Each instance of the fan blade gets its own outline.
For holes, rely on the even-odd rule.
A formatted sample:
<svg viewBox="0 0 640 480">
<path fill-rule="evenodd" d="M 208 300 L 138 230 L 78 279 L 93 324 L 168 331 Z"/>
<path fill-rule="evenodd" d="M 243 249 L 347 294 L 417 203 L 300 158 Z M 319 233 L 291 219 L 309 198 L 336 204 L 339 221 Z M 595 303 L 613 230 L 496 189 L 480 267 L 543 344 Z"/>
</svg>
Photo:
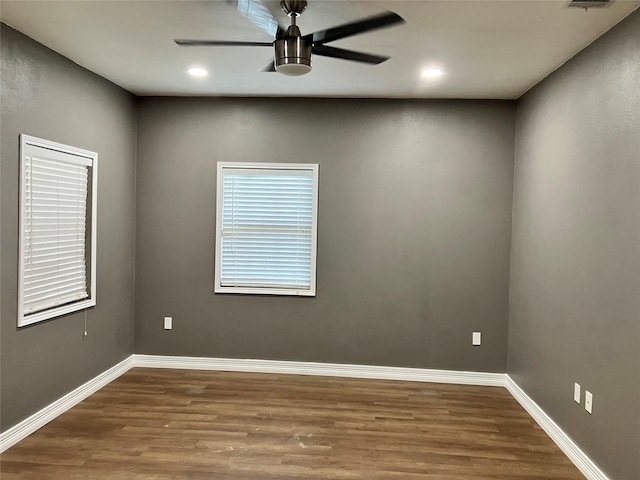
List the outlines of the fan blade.
<svg viewBox="0 0 640 480">
<path fill-rule="evenodd" d="M 262 68 L 261 72 L 276 72 L 275 65 L 273 61 L 263 69 Z"/>
<path fill-rule="evenodd" d="M 278 37 L 280 31 L 286 31 L 286 29 L 283 30 L 272 14 L 260 0 L 238 0 L 237 5 L 238 11 L 260 28 L 274 38 Z"/>
<path fill-rule="evenodd" d="M 323 45 L 316 45 L 312 47 L 312 53 L 321 56 L 336 58 L 370 64 L 379 64 L 389 59 L 391 57 L 374 55 L 370 54 Z"/>
<path fill-rule="evenodd" d="M 311 39 L 314 45 L 321 44 L 362 33 L 382 28 L 401 23 L 405 23 L 405 20 L 396 13 L 388 11 L 381 14 L 325 30 L 315 32 L 304 36 L 307 40 Z"/>
<path fill-rule="evenodd" d="M 180 46 L 271 46 L 274 44 L 270 42 L 255 42 L 233 41 L 200 40 L 174 40 L 175 43 Z"/>
</svg>

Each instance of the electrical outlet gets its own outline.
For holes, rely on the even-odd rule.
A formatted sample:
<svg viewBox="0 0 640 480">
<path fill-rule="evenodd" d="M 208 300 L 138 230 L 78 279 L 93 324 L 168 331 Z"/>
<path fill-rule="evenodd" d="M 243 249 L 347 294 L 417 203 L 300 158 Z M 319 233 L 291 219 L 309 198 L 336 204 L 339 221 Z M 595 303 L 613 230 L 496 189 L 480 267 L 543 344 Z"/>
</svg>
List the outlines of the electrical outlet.
<svg viewBox="0 0 640 480">
<path fill-rule="evenodd" d="M 477 346 L 481 345 L 481 332 L 473 332 L 472 339 L 472 345 Z"/>
<path fill-rule="evenodd" d="M 585 393 L 585 410 L 590 414 L 592 414 L 593 398 L 593 396 L 591 392 L 587 391 Z"/>
<path fill-rule="evenodd" d="M 574 386 L 574 401 L 579 404 L 581 403 L 581 388 L 579 384 L 575 383 Z"/>
<path fill-rule="evenodd" d="M 164 329 L 167 330 L 171 330 L 172 328 L 172 317 L 164 317 Z"/>
</svg>

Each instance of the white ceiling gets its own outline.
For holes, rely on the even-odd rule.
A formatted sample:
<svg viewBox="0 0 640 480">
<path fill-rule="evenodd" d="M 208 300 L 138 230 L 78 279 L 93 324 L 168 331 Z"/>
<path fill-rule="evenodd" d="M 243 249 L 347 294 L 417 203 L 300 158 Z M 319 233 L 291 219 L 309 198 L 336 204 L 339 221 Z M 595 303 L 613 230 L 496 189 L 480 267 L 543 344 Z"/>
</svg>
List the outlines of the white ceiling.
<svg viewBox="0 0 640 480">
<path fill-rule="evenodd" d="M 311 73 L 301 77 L 291 77 L 258 71 L 269 63 L 273 53 L 270 47 L 209 47 L 185 48 L 174 45 L 173 38 L 255 41 L 272 41 L 267 34 L 238 13 L 235 0 L 201 1 L 109 1 L 93 0 L 59 1 L 23 1 L 0 0 L 0 17 L 2 21 L 85 67 L 138 95 L 285 96 L 443 98 L 478 98 L 513 99 L 518 97 L 638 7 L 640 0 L 617 0 L 606 8 L 585 10 L 566 7 L 568 0 L 445 0 L 441 1 L 421 0 L 349 1 L 313 0 L 297 23 L 304 34 L 391 10 L 405 18 L 406 24 L 332 42 L 333 46 L 392 56 L 387 62 L 374 66 L 315 56 Z M 431 65 L 441 66 L 447 73 L 436 80 L 426 81 L 420 77 L 420 70 Z M 210 73 L 206 78 L 191 78 L 185 71 L 192 65 L 206 67 Z M 285 26 L 289 20 L 281 12 L 279 22 Z M 277 3 L 268 7 L 277 12 Z"/>
</svg>

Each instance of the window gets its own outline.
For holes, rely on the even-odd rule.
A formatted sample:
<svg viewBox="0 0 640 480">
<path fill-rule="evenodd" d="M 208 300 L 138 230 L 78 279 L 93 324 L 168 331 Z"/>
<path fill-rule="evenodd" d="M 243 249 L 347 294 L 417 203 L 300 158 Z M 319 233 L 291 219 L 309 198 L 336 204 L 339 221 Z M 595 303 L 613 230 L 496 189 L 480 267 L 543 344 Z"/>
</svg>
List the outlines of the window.
<svg viewBox="0 0 640 480">
<path fill-rule="evenodd" d="M 315 296 L 316 260 L 318 165 L 301 164 L 218 163 L 217 176 L 216 255 L 215 276 L 215 293 L 238 293 Z"/>
<path fill-rule="evenodd" d="M 96 270 L 95 266 L 97 153 L 91 152 L 21 134 L 20 173 L 20 203 L 18 305 L 18 326 L 24 326 L 96 305 Z"/>
</svg>

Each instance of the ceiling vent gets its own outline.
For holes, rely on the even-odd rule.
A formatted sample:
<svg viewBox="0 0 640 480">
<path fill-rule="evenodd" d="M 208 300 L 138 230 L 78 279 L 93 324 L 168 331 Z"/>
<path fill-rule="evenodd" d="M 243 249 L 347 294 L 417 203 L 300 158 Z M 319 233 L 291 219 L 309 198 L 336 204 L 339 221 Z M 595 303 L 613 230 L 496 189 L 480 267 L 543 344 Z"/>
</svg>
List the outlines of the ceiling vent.
<svg viewBox="0 0 640 480">
<path fill-rule="evenodd" d="M 608 6 L 614 0 L 571 0 L 567 6 L 572 7 L 585 8 L 583 9 L 592 8 L 600 8 Z"/>
</svg>

